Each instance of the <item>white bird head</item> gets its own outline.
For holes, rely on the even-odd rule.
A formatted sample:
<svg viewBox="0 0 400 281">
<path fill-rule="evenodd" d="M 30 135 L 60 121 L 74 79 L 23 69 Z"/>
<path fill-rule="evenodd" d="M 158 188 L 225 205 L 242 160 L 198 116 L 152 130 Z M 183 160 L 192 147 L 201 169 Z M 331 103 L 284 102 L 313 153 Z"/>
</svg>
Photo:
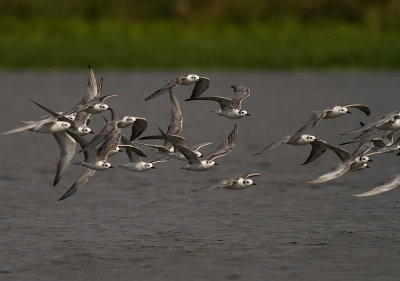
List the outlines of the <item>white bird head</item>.
<svg viewBox="0 0 400 281">
<path fill-rule="evenodd" d="M 205 160 L 204 162 L 203 160 L 203 165 L 207 168 L 209 168 L 217 164 L 212 160 Z"/>
<path fill-rule="evenodd" d="M 133 124 L 136 120 L 136 118 L 132 116 L 124 116 L 118 124 L 118 127 L 123 128 L 127 127 Z"/>
<path fill-rule="evenodd" d="M 109 108 L 107 104 L 101 103 L 96 104 L 94 105 L 94 109 L 97 111 L 104 111 L 108 109 Z"/>
<path fill-rule="evenodd" d="M 153 164 L 151 163 L 147 163 L 143 166 L 147 169 L 151 169 L 154 168 Z"/>
<path fill-rule="evenodd" d="M 100 160 L 99 162 L 98 160 L 98 165 L 102 167 L 102 169 L 105 169 L 112 168 L 112 167 L 111 163 L 107 162 L 104 160 Z"/>
<path fill-rule="evenodd" d="M 81 135 L 86 135 L 92 132 L 92 130 L 88 127 L 84 125 L 80 126 L 77 129 L 78 134 Z"/>
<path fill-rule="evenodd" d="M 316 138 L 315 136 L 307 134 L 305 134 L 300 137 L 305 143 L 309 143 L 313 142 Z"/>
<path fill-rule="evenodd" d="M 191 83 L 195 82 L 199 80 L 199 76 L 195 74 L 189 74 L 186 76 L 186 80 Z"/>
<path fill-rule="evenodd" d="M 56 124 L 52 127 L 52 131 L 56 133 L 57 132 L 65 131 L 67 129 L 71 127 L 71 124 L 67 122 L 63 121 L 56 121 Z"/>
<path fill-rule="evenodd" d="M 339 106 L 334 106 L 332 110 L 333 112 L 334 113 L 339 114 L 343 114 L 350 113 L 350 112 L 347 107 Z"/>
<path fill-rule="evenodd" d="M 361 157 L 357 157 L 356 156 L 355 161 L 361 163 L 366 163 L 370 161 L 373 161 L 368 158 L 370 157 L 364 156 L 359 156 Z"/>
<path fill-rule="evenodd" d="M 65 115 L 65 117 L 73 121 L 75 120 L 76 114 L 77 113 L 71 113 L 73 114 L 69 114 Z"/>
</svg>

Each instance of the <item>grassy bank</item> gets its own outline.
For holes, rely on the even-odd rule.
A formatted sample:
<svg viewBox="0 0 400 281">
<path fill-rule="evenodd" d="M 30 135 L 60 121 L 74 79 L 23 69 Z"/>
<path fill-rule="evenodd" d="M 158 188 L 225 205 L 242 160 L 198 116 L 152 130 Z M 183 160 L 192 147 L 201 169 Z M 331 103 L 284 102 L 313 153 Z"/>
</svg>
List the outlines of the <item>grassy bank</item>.
<svg viewBox="0 0 400 281">
<path fill-rule="evenodd" d="M 174 22 L 135 23 L 129 22 L 103 21 L 92 23 L 80 21 L 59 21 L 45 22 L 32 20 L 24 23 L 19 21 L 4 21 L 0 25 L 0 67 L 4 69 L 11 68 L 81 68 L 89 63 L 97 67 L 118 68 L 209 68 L 264 69 L 361 68 L 395 69 L 400 67 L 400 31 L 392 30 L 377 30 L 363 26 L 343 24 L 299 25 L 289 22 L 271 24 L 257 23 L 238 25 L 226 23 L 216 24 L 189 24 Z"/>
</svg>

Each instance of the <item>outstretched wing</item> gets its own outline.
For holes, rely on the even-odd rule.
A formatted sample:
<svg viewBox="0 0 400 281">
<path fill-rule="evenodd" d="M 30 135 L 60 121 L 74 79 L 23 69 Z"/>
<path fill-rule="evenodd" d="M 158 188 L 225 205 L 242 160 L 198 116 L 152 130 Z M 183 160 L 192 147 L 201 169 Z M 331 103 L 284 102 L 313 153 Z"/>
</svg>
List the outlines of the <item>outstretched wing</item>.
<svg viewBox="0 0 400 281">
<path fill-rule="evenodd" d="M 300 165 L 304 165 L 312 162 L 319 158 L 327 149 L 327 144 L 326 142 L 321 140 L 316 139 L 311 143 L 312 149 L 306 161 Z"/>
<path fill-rule="evenodd" d="M 199 77 L 199 79 L 195 84 L 195 86 L 190 97 L 190 99 L 196 98 L 198 97 L 206 91 L 209 87 L 210 82 L 209 78 L 205 77 Z"/>
<path fill-rule="evenodd" d="M 10 130 L 5 132 L 1 133 L 1 135 L 5 135 L 10 134 L 21 132 L 27 130 L 38 128 L 41 126 L 46 125 L 50 126 L 56 122 L 56 119 L 52 118 L 48 118 L 50 119 L 44 119 L 42 120 L 25 122 L 19 121 L 20 123 L 24 124 L 23 126 L 16 128 Z"/>
<path fill-rule="evenodd" d="M 146 98 L 144 99 L 147 101 L 151 99 L 153 99 L 163 94 L 169 90 L 180 84 L 182 82 L 182 78 L 180 77 L 178 78 L 174 78 L 168 81 L 169 82 L 162 87 Z"/>
<path fill-rule="evenodd" d="M 204 97 L 190 98 L 185 100 L 185 101 L 206 100 L 214 101 L 218 102 L 222 110 L 223 110 L 226 108 L 232 108 L 232 100 L 228 98 L 216 96 L 214 97 Z"/>
<path fill-rule="evenodd" d="M 306 123 L 305 125 L 304 125 L 294 133 L 292 137 L 293 139 L 298 137 L 300 136 L 308 129 L 315 126 L 318 122 L 326 116 L 326 114 L 327 110 L 322 110 L 320 111 L 313 111 L 309 119 Z"/>
<path fill-rule="evenodd" d="M 181 133 L 183 125 L 183 118 L 179 103 L 176 97 L 172 91 L 170 90 L 171 111 L 171 116 L 170 125 L 169 125 L 167 130 L 167 134 L 172 135 L 178 135 Z"/>
<path fill-rule="evenodd" d="M 178 144 L 174 144 L 174 148 L 178 150 L 178 151 L 182 153 L 187 160 L 189 164 L 200 164 L 201 162 L 198 157 L 197 154 L 185 146 Z"/>
<path fill-rule="evenodd" d="M 261 154 L 267 152 L 276 148 L 282 144 L 286 144 L 290 138 L 290 136 L 286 136 L 288 137 L 285 137 L 276 141 L 264 148 L 259 152 L 253 155 L 254 156 L 260 155 Z"/>
<path fill-rule="evenodd" d="M 132 133 L 130 139 L 132 141 L 136 139 L 147 129 L 148 123 L 146 119 L 145 118 L 135 117 L 136 119 L 132 126 Z"/>
<path fill-rule="evenodd" d="M 387 182 L 368 191 L 363 193 L 353 195 L 353 196 L 358 197 L 363 197 L 375 195 L 388 191 L 389 191 L 395 188 L 400 185 L 400 174 L 398 174 L 391 178 L 390 181 Z"/>
<path fill-rule="evenodd" d="M 241 104 L 243 100 L 249 96 L 250 96 L 250 88 L 249 90 L 246 86 L 238 85 L 231 85 L 231 88 L 233 88 L 235 93 L 235 97 L 232 100 L 232 106 L 235 108 L 241 108 Z"/>
<path fill-rule="evenodd" d="M 351 162 L 350 161 L 346 161 L 346 162 L 340 164 L 337 168 L 332 171 L 322 175 L 318 178 L 311 180 L 305 182 L 309 184 L 314 184 L 326 182 L 332 180 L 341 176 L 345 173 L 350 169 Z"/>
<path fill-rule="evenodd" d="M 87 87 L 85 93 L 85 94 L 82 99 L 82 103 L 85 104 L 94 99 L 99 97 L 100 93 L 99 91 L 98 93 L 98 87 L 94 73 L 90 65 L 89 66 L 89 77 Z"/>
<path fill-rule="evenodd" d="M 89 168 L 85 168 L 80 175 L 76 181 L 64 195 L 57 200 L 59 201 L 63 200 L 69 197 L 75 193 L 79 190 L 82 189 L 93 176 L 95 174 L 95 170 L 93 170 Z"/>
<path fill-rule="evenodd" d="M 238 138 L 238 134 L 237 125 L 235 124 L 233 131 L 229 134 L 226 140 L 220 144 L 216 150 L 206 156 L 205 155 L 205 159 L 210 160 L 216 159 L 216 158 L 224 156 L 231 152 L 237 143 Z"/>
<path fill-rule="evenodd" d="M 350 104 L 342 106 L 345 107 L 349 107 L 358 109 L 363 112 L 364 112 L 368 117 L 371 113 L 370 109 L 366 106 L 361 104 Z"/>
<path fill-rule="evenodd" d="M 57 185 L 57 184 L 65 174 L 69 167 L 71 161 L 75 153 L 76 143 L 75 139 L 70 136 L 66 131 L 64 131 L 59 133 L 53 134 L 59 146 L 61 155 L 58 161 L 57 166 L 56 174 L 55 178 L 53 182 L 53 186 Z"/>
</svg>

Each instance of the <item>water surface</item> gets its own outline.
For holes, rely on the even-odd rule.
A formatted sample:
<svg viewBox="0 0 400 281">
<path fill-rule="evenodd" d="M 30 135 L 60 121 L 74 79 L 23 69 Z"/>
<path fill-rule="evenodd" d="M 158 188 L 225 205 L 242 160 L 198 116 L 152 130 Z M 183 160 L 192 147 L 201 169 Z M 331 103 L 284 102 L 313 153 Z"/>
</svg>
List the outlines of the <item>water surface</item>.
<svg viewBox="0 0 400 281">
<path fill-rule="evenodd" d="M 373 114 L 369 117 L 355 109 L 348 115 L 332 120 L 323 120 L 309 132 L 335 145 L 350 138 L 339 134 L 394 110 L 400 109 L 400 73 L 228 72 L 202 71 L 201 75 L 211 77 L 211 87 L 204 95 L 232 96 L 231 84 L 244 84 L 252 90 L 252 95 L 242 104 L 253 116 L 239 120 L 232 120 L 220 117 L 210 111 L 219 108 L 212 101 L 184 102 L 192 87 L 180 87 L 175 90 L 184 114 L 183 134 L 191 144 L 214 140 L 213 145 L 202 150 L 208 152 L 220 144 L 237 123 L 239 131 L 239 142 L 231 154 L 217 161 L 220 165 L 201 173 L 182 170 L 184 163 L 179 161 L 162 164 L 147 173 L 136 173 L 121 169 L 98 172 L 85 188 L 66 200 L 56 201 L 72 184 L 83 168 L 73 165 L 57 187 L 51 187 L 59 152 L 52 136 L 27 132 L 0 137 L 2 155 L 0 165 L 1 230 L 0 255 L 0 279 L 7 280 L 292 280 L 397 280 L 400 274 L 399 189 L 369 198 L 353 198 L 353 194 L 365 191 L 385 181 L 400 171 L 399 159 L 393 155 L 378 155 L 366 170 L 345 175 L 328 183 L 312 186 L 302 183 L 336 167 L 338 160 L 332 153 L 327 153 L 315 162 L 305 166 L 299 165 L 307 158 L 310 148 L 285 145 L 258 157 L 251 155 L 276 139 L 294 132 L 305 123 L 312 111 L 339 104 L 360 103 L 370 106 Z M 1 132 L 19 125 L 9 117 L 30 120 L 45 114 L 24 97 L 29 97 L 55 110 L 65 110 L 78 102 L 84 93 L 89 72 L 0 72 L 1 93 L 0 98 Z M 167 95 L 147 102 L 143 100 L 167 79 L 183 74 L 176 72 L 114 72 L 94 69 L 97 77 L 104 77 L 104 94 L 115 93 L 119 96 L 107 101 L 120 116 L 131 114 L 148 118 L 149 127 L 145 134 L 157 133 L 156 124 L 166 129 L 169 121 L 169 99 Z M 218 181 L 245 172 L 260 172 L 261 176 L 255 179 L 258 185 L 242 191 L 224 190 L 193 192 L 192 189 L 205 188 Z M 116 166 L 127 162 L 127 157 L 122 153 L 109 160 Z M 102 117 L 93 116 L 93 128 L 98 132 L 102 125 Z M 83 156 L 77 155 L 74 161 L 80 161 Z M 147 151 L 151 159 L 156 155 Z"/>
</svg>

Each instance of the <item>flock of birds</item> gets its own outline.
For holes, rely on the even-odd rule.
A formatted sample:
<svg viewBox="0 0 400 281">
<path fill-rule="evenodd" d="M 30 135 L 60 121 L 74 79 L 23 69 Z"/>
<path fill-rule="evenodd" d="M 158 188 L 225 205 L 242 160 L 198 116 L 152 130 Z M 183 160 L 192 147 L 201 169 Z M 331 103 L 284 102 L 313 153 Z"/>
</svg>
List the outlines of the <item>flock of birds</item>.
<svg viewBox="0 0 400 281">
<path fill-rule="evenodd" d="M 185 137 L 181 136 L 183 121 L 181 109 L 173 90 L 178 85 L 194 85 L 191 95 L 186 101 L 213 101 L 218 103 L 220 108 L 214 112 L 221 116 L 232 119 L 239 119 L 250 115 L 241 105 L 244 99 L 250 96 L 250 89 L 242 85 L 232 85 L 234 98 L 215 96 L 206 97 L 201 95 L 209 88 L 210 78 L 190 74 L 172 79 L 144 100 L 148 101 L 169 92 L 171 107 L 171 123 L 165 131 L 158 127 L 160 134 L 147 136 L 139 138 L 147 128 L 148 122 L 144 117 L 128 116 L 120 117 L 104 102 L 116 94 L 102 95 L 103 78 L 98 83 L 91 67 L 89 65 L 89 79 L 85 93 L 81 101 L 71 108 L 63 112 L 57 112 L 33 100 L 28 99 L 48 113 L 34 121 L 19 121 L 21 126 L 2 133 L 4 135 L 27 131 L 50 134 L 55 137 L 61 152 L 58 161 L 53 186 L 57 185 L 66 173 L 76 153 L 77 142 L 80 146 L 78 153 L 83 153 L 84 159 L 77 164 L 83 165 L 83 170 L 71 187 L 58 200 L 64 200 L 83 188 L 96 172 L 114 168 L 107 158 L 121 151 L 126 151 L 129 162 L 119 166 L 125 169 L 137 172 L 145 172 L 155 168 L 154 164 L 178 159 L 188 163 L 182 168 L 193 171 L 205 171 L 216 165 L 215 159 L 226 155 L 234 149 L 238 140 L 238 129 L 236 124 L 225 140 L 209 154 L 203 155 L 198 149 L 212 144 L 212 142 L 202 143 L 195 146 L 187 146 Z M 312 112 L 308 122 L 292 135 L 285 136 L 258 152 L 254 156 L 267 152 L 283 144 L 299 146 L 309 144 L 312 148 L 310 154 L 303 165 L 313 162 L 329 149 L 339 157 L 340 162 L 335 169 L 305 183 L 312 184 L 323 183 L 339 177 L 349 171 L 358 171 L 369 167 L 370 157 L 375 154 L 400 151 L 400 137 L 395 140 L 394 137 L 400 129 L 400 111 L 390 113 L 377 119 L 377 121 L 366 124 L 361 123 L 360 127 L 344 134 L 359 134 L 352 140 L 341 145 L 359 142 L 355 151 L 351 153 L 340 147 L 332 145 L 305 132 L 324 119 L 336 118 L 350 113 L 349 108 L 355 108 L 370 116 L 370 108 L 361 104 L 349 104 Z M 255 184 L 252 178 L 261 174 L 254 172 L 239 175 L 221 181 L 208 189 L 244 189 Z M 395 176 L 387 182 L 366 192 L 354 195 L 359 197 L 375 195 L 396 188 L 400 183 L 400 174 Z M 92 115 L 98 115 L 110 111 L 110 121 L 103 114 L 104 127 L 88 141 L 84 136 L 94 133 L 89 126 Z M 158 158 L 145 162 L 142 157 L 148 157 L 139 146 L 152 148 L 160 154 Z M 157 145 L 136 141 L 139 140 L 160 140 L 164 143 Z M 123 134 L 122 129 L 131 127 L 129 137 Z"/>
</svg>

